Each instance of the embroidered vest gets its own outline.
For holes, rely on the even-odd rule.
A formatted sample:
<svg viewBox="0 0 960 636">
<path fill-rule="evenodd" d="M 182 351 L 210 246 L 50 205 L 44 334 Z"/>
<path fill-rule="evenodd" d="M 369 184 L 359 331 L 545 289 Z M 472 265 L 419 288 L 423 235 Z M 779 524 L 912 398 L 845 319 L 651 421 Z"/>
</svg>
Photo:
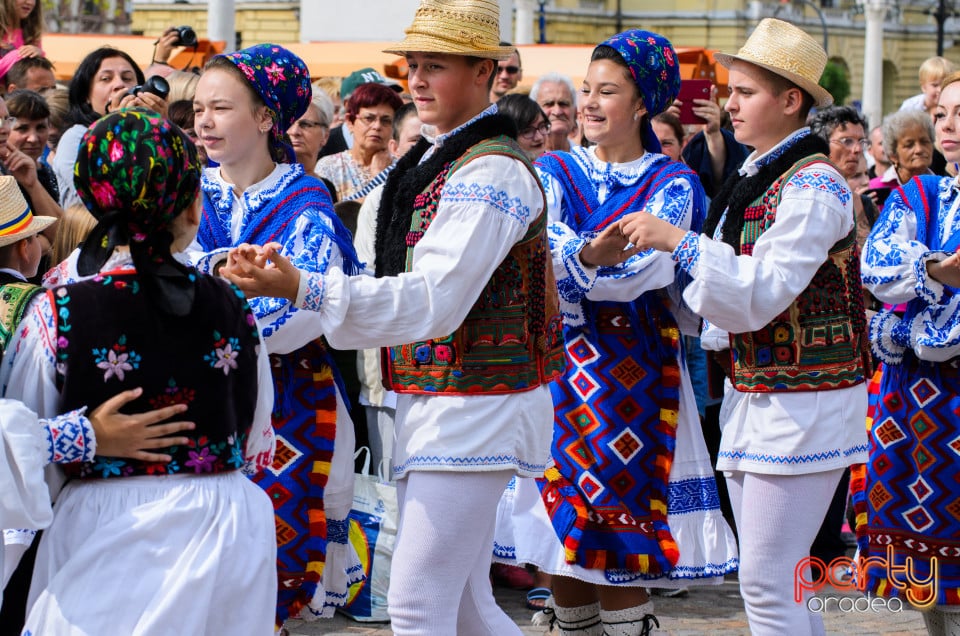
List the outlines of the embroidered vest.
<svg viewBox="0 0 960 636">
<path fill-rule="evenodd" d="M 747 392 L 813 391 L 844 388 L 864 382 L 870 366 L 863 299 L 860 281 L 860 261 L 855 229 L 829 249 L 827 260 L 822 264 L 805 290 L 780 314 L 764 327 L 754 332 L 730 335 L 732 361 L 731 380 L 737 390 Z M 824 155 L 812 155 L 796 163 L 745 210 L 741 241 L 741 254 L 750 255 L 758 238 L 774 223 L 784 184 L 798 171 L 814 163 L 829 161 Z"/>
<path fill-rule="evenodd" d="M 559 376 L 564 367 L 562 322 L 546 233 L 546 206 L 544 211 L 529 228 L 525 235 L 511 250 L 489 280 L 461 326 L 453 333 L 441 338 L 383 349 L 384 385 L 400 393 L 499 394 L 530 390 Z M 532 166 L 512 139 L 502 136 L 478 143 L 444 169 L 415 199 L 413 217 L 407 239 L 406 271 L 412 270 L 413 250 L 435 217 L 442 189 L 451 174 L 474 159 L 487 155 L 505 155 L 523 162 L 526 169 L 536 176 Z"/>
<path fill-rule="evenodd" d="M 255 320 L 241 292 L 214 277 L 197 275 L 197 298 L 191 313 L 183 318 L 159 316 L 145 299 L 136 272 L 101 273 L 96 278 L 52 289 L 48 293 L 57 318 L 56 378 L 63 412 L 87 405 L 92 409 L 122 391 L 142 386 L 144 394 L 123 408 L 125 413 L 136 413 L 180 403 L 188 404 L 188 410 L 175 418 L 195 422 L 197 428 L 184 434 L 191 440 L 187 445 L 162 449 L 173 457 L 172 463 L 150 463 L 137 460 L 97 456 L 93 462 L 66 466 L 68 474 L 89 478 L 101 478 L 148 474 L 215 473 L 236 470 L 243 465 L 245 442 L 252 422 L 257 399 L 257 353 L 258 339 Z"/>
<path fill-rule="evenodd" d="M 22 319 L 26 309 L 32 299 L 43 291 L 42 287 L 25 282 L 15 282 L 0 286 L 0 352 L 4 351 L 18 325 Z"/>
</svg>

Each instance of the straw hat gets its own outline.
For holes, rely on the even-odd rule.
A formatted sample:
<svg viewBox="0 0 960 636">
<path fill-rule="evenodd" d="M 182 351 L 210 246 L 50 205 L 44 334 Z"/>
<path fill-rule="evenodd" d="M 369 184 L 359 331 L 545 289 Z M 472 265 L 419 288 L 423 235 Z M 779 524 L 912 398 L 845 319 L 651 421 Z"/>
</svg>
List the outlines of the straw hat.
<svg viewBox="0 0 960 636">
<path fill-rule="evenodd" d="M 807 92 L 813 97 L 818 108 L 826 107 L 833 103 L 832 95 L 818 84 L 827 62 L 827 55 L 823 48 L 809 35 L 800 29 L 786 22 L 771 18 L 762 20 L 736 55 L 716 54 L 714 59 L 728 69 L 735 60 L 751 63 L 789 80 Z"/>
<path fill-rule="evenodd" d="M 10 245 L 20 240 L 39 233 L 57 220 L 53 217 L 41 216 L 34 216 L 13 176 L 0 176 L 0 247 Z"/>
<path fill-rule="evenodd" d="M 443 53 L 501 60 L 507 60 L 514 52 L 514 47 L 500 47 L 499 22 L 499 3 L 495 0 L 422 0 L 410 27 L 405 30 L 406 37 L 403 41 L 383 51 L 387 53 L 404 55 L 408 52 Z"/>
</svg>

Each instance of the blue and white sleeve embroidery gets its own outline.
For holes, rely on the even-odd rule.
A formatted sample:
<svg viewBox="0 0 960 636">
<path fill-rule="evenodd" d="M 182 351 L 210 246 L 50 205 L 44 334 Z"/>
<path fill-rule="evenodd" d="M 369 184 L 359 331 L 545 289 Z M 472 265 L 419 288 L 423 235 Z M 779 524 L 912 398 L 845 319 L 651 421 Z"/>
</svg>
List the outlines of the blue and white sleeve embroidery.
<svg viewBox="0 0 960 636">
<path fill-rule="evenodd" d="M 212 251 L 203 253 L 196 259 L 195 266 L 200 273 L 211 275 L 215 274 L 216 267 L 226 260 L 228 253 L 231 248 L 225 247 L 223 248 L 217 248 Z"/>
<path fill-rule="evenodd" d="M 789 179 L 784 187 L 783 196 L 787 196 L 794 189 L 803 191 L 810 190 L 815 190 L 836 198 L 840 205 L 844 207 L 848 206 L 852 199 L 852 192 L 847 184 L 838 173 L 830 170 L 813 166 L 798 171 Z"/>
<path fill-rule="evenodd" d="M 699 234 L 692 231 L 688 231 L 672 253 L 673 260 L 677 263 L 682 270 L 688 273 L 691 277 L 695 278 L 700 255 Z"/>
<path fill-rule="evenodd" d="M 922 310 L 910 323 L 910 342 L 915 353 L 920 359 L 935 362 L 946 362 L 960 354 L 960 296 L 952 295 L 944 304 L 930 305 Z"/>
<path fill-rule="evenodd" d="M 283 245 L 282 254 L 291 260 L 292 264 L 304 273 L 324 273 L 333 263 L 338 263 L 341 257 L 339 250 L 329 236 L 332 230 L 322 225 L 323 221 L 315 218 L 310 219 L 306 214 L 298 220 L 294 231 Z M 266 297 L 250 298 L 250 305 L 256 316 L 264 339 L 268 341 L 273 334 L 283 327 L 297 310 L 295 304 L 286 299 Z"/>
<path fill-rule="evenodd" d="M 92 462 L 96 453 L 96 444 L 94 432 L 91 423 L 85 416 L 86 407 L 57 416 L 52 419 L 41 419 L 40 423 L 44 430 L 46 441 L 46 462 L 64 464 L 78 462 Z"/>
<path fill-rule="evenodd" d="M 560 222 L 549 223 L 547 230 L 551 252 L 554 272 L 557 285 L 561 311 L 567 324 L 582 325 L 584 320 L 581 304 L 586 295 L 593 287 L 596 281 L 597 268 L 585 268 L 579 258 L 579 254 L 587 242 L 586 236 L 592 237 L 594 233 L 588 233 L 584 236 L 578 236 L 571 228 Z"/>
<path fill-rule="evenodd" d="M 927 274 L 927 262 L 939 262 L 949 257 L 950 253 L 942 251 L 927 251 L 920 255 L 913 264 L 914 274 L 916 278 L 915 292 L 917 296 L 929 305 L 938 305 L 947 301 L 951 297 L 946 292 L 945 285 Z"/>
<path fill-rule="evenodd" d="M 319 273 L 301 271 L 298 294 L 295 306 L 300 309 L 317 312 L 322 310 L 325 289 L 324 276 Z"/>
<path fill-rule="evenodd" d="M 927 247 L 916 240 L 917 220 L 915 213 L 902 199 L 899 192 L 894 192 L 888 199 L 880 216 L 865 243 L 862 256 L 862 283 L 877 298 L 883 302 L 896 304 L 910 301 L 917 297 L 935 298 L 939 296 L 936 289 L 928 285 L 926 280 L 924 255 L 930 251 Z M 923 281 L 918 275 L 923 267 Z"/>
<path fill-rule="evenodd" d="M 485 205 L 497 211 L 525 227 L 530 223 L 532 211 L 528 205 L 519 197 L 511 196 L 507 191 L 489 183 L 477 183 L 459 179 L 451 179 L 444 187 L 441 195 L 444 203 L 454 205 L 458 204 Z"/>
</svg>

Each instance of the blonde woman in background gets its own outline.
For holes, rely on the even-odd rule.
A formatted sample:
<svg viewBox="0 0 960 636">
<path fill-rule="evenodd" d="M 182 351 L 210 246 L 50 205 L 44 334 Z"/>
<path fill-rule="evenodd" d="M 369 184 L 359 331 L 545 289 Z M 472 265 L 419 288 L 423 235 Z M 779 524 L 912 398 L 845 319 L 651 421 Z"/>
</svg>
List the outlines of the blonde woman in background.
<svg viewBox="0 0 960 636">
<path fill-rule="evenodd" d="M 79 203 L 68 207 L 64 212 L 52 246 L 51 257 L 51 263 L 54 267 L 65 260 L 70 254 L 82 244 L 97 222 L 84 205 Z"/>
</svg>

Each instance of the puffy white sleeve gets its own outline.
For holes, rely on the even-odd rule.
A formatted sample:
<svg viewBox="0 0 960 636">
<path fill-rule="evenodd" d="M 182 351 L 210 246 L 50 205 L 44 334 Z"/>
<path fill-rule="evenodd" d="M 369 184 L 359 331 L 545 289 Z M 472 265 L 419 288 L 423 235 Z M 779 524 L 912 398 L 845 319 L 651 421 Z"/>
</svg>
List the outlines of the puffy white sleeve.
<svg viewBox="0 0 960 636">
<path fill-rule="evenodd" d="M 756 241 L 752 255 L 737 255 L 729 244 L 689 232 L 673 253 L 674 260 L 694 278 L 684 292 L 684 299 L 692 310 L 718 328 L 731 333 L 742 333 L 758 330 L 788 307 L 809 284 L 818 269 L 826 260 L 830 248 L 850 232 L 854 223 L 851 192 L 844 179 L 831 165 L 818 163 L 799 171 L 784 185 L 775 221 Z"/>
<path fill-rule="evenodd" d="M 542 198 L 537 180 L 526 170 L 517 168 L 515 159 L 504 156 L 487 156 L 473 160 L 455 172 L 445 184 L 435 218 L 414 249 L 412 270 L 392 277 L 347 276 L 335 268 L 323 276 L 303 274 L 298 306 L 316 310 L 331 346 L 343 349 L 388 346 L 443 336 L 452 332 L 459 326 L 501 262 L 542 211 Z"/>
</svg>

